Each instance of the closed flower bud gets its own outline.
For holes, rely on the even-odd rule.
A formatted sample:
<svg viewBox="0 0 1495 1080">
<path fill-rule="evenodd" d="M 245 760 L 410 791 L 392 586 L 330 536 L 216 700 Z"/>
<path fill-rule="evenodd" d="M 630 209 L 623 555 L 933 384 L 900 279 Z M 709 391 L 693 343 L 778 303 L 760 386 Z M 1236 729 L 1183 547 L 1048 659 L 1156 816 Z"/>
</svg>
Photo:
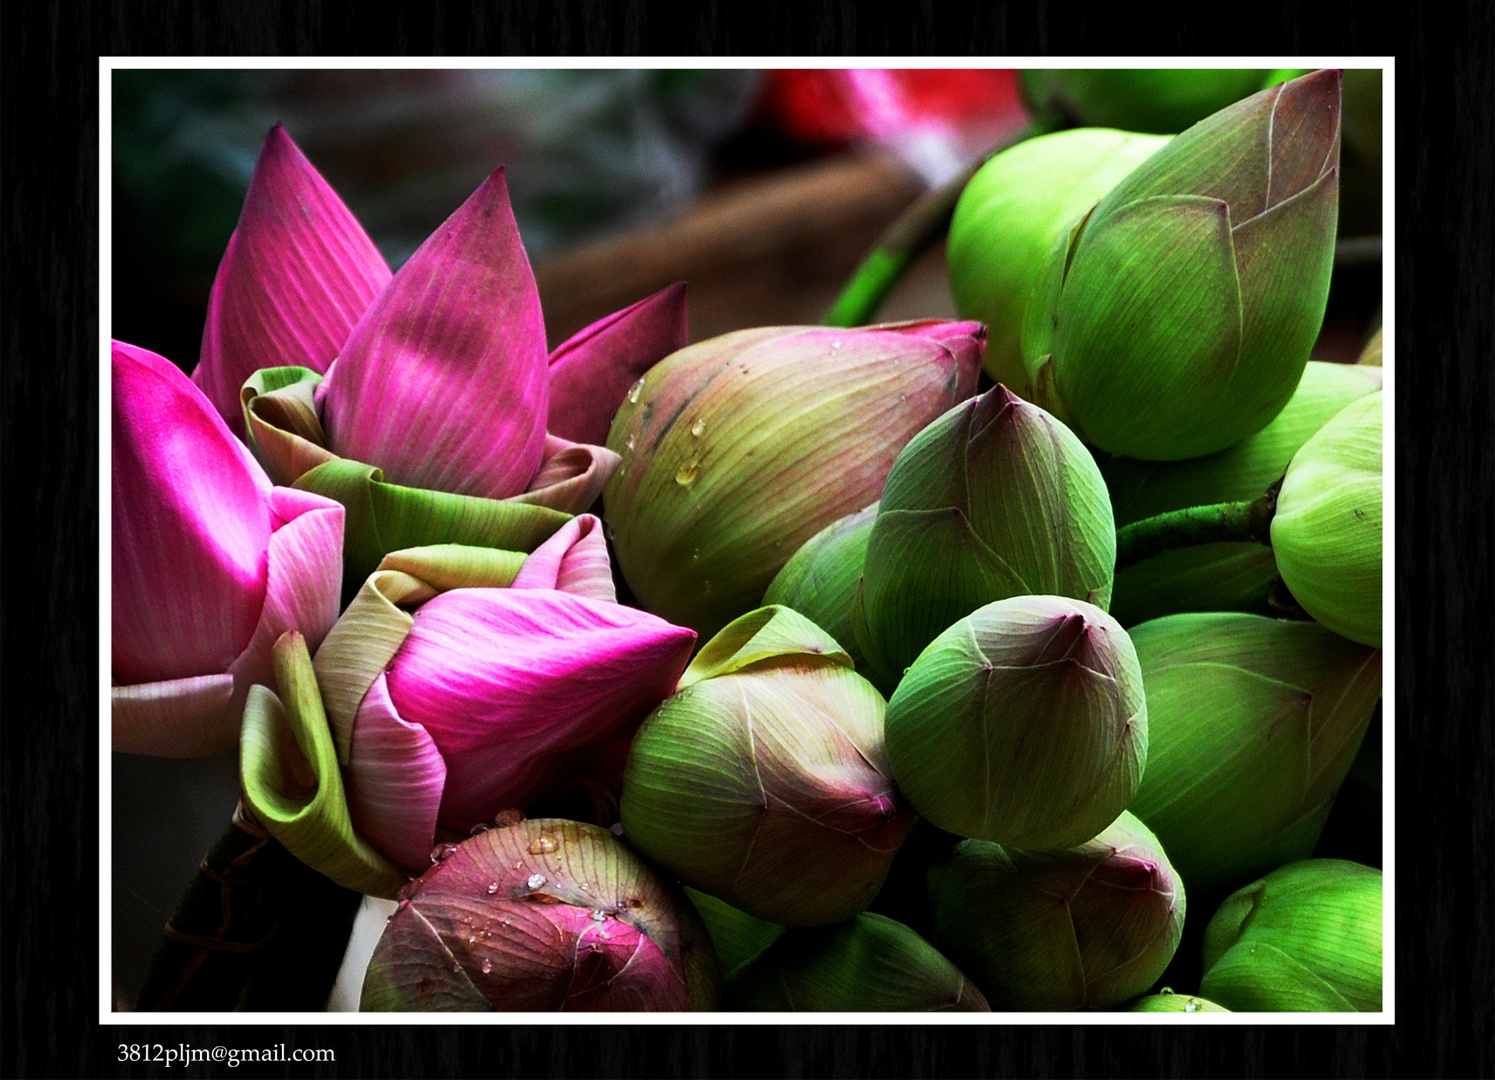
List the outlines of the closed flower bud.
<svg viewBox="0 0 1495 1080">
<path fill-rule="evenodd" d="M 1083 602 L 1048 596 L 1020 596 L 983 607 L 939 636 L 909 669 L 889 704 L 886 720 L 888 755 L 898 786 L 920 816 L 949 833 L 1032 849 L 1053 850 L 1076 845 L 1096 835 L 1127 806 L 1140 783 L 1148 753 L 1148 717 L 1136 655 L 1126 632 L 1103 611 Z"/>
<path fill-rule="evenodd" d="M 890 472 L 870 538 L 854 627 L 875 676 L 890 688 L 926 645 L 950 625 L 984 605 L 1013 596 L 1041 594 L 1070 597 L 1105 608 L 1109 600 L 1115 560 L 1114 523 L 1104 481 L 1089 451 L 1054 417 L 999 386 L 941 416 L 908 445 Z"/>
<path fill-rule="evenodd" d="M 1258 498 L 1281 477 L 1297 451 L 1319 429 L 1350 402 L 1382 388 L 1380 369 L 1310 361 L 1295 393 L 1281 413 L 1261 431 L 1216 454 L 1180 462 L 1150 462 L 1107 456 L 1098 461 L 1109 488 L 1117 529 L 1151 516 L 1189 507 Z M 1278 571 L 1270 548 L 1251 542 L 1224 542 L 1168 550 L 1117 572 L 1109 611 L 1127 626 L 1176 612 L 1241 610 L 1267 614 L 1266 598 Z"/>
<path fill-rule="evenodd" d="M 605 512 L 622 574 L 642 606 L 707 636 L 758 604 L 767 585 L 798 547 L 828 524 L 877 500 L 897 452 L 926 424 L 975 391 L 984 333 L 978 324 L 931 321 L 855 329 L 788 327 L 747 330 L 697 343 L 666 358 L 633 387 L 616 416 L 607 444 L 623 461 L 604 493 Z"/>
<path fill-rule="evenodd" d="M 929 891 L 937 945 L 977 983 L 994 1010 L 1070 1010 L 1111 1008 L 1147 990 L 1164 971 L 1179 945 L 1185 916 L 1184 886 L 1155 837 L 1131 815 L 1125 813 L 1093 839 L 1067 850 L 1038 853 L 975 840 L 963 841 L 929 871 Z"/>
<path fill-rule="evenodd" d="M 1160 69 L 1118 68 L 1110 69 L 1027 69 L 1021 74 L 1024 96 L 1033 110 L 1049 110 L 1078 123 L 1146 132 L 1175 133 L 1261 88 L 1269 72 L 1262 69 Z"/>
<path fill-rule="evenodd" d="M 1379 391 L 1353 401 L 1322 427 L 1294 456 L 1283 481 L 1271 527 L 1272 548 L 1284 583 L 1302 608 L 1330 630 L 1360 644 L 1380 647 L 1382 634 L 1382 414 L 1384 393 Z"/>
<path fill-rule="evenodd" d="M 1211 920 L 1204 936 L 1201 993 L 1233 1011 L 1379 1011 L 1382 1006 L 1382 954 L 1383 886 L 1381 870 L 1342 860 L 1316 859 L 1286 865 L 1231 895 Z"/>
<path fill-rule="evenodd" d="M 704 923 L 710 935 L 724 980 L 729 978 L 736 969 L 755 958 L 786 930 L 784 926 L 754 917 L 734 908 L 718 898 L 686 886 L 684 891 Z"/>
<path fill-rule="evenodd" d="M 1321 324 L 1328 292 L 1336 229 L 1340 91 L 1339 73 L 1324 70 L 1254 95 L 1213 115 L 1181 134 L 1125 178 L 1050 251 L 1025 318 L 1022 346 L 1037 402 L 1069 422 L 1084 440 L 1105 451 L 1146 460 L 1175 460 L 1213 453 L 1264 427 L 1285 405 L 1296 388 Z"/>
<path fill-rule="evenodd" d="M 1352 763 L 1381 693 L 1381 652 L 1345 640 L 1312 623 L 1275 620 L 1248 614 L 1179 614 L 1145 623 L 1131 630 L 1146 690 L 1149 726 L 1148 768 L 1129 810 L 1147 822 L 1166 847 L 1175 866 L 1195 891 L 1233 888 L 1263 872 L 1310 854 L 1319 837 L 1335 794 Z"/>
<path fill-rule="evenodd" d="M 571 821 L 544 818 L 490 829 L 455 846 L 405 891 L 370 961 L 360 1007 L 366 1011 L 627 1011 L 706 1010 L 715 1007 L 719 978 L 709 938 L 688 900 L 662 880 L 608 830 Z"/>
<path fill-rule="evenodd" d="M 893 785 L 883 745 L 884 700 L 824 631 L 789 609 L 771 606 L 736 620 L 705 645 L 682 677 L 677 692 L 646 720 L 634 740 L 624 780 L 620 815 L 629 844 L 688 884 L 758 918 L 789 925 L 817 925 L 846 920 L 866 908 L 876 893 L 913 818 Z"/>
<path fill-rule="evenodd" d="M 866 911 L 851 920 L 833 926 L 793 929 L 782 935 L 729 982 L 724 991 L 724 1007 L 730 1010 L 753 1011 L 907 1012 L 990 1011 L 980 991 L 954 965 L 925 940 L 900 922 Z"/>
<path fill-rule="evenodd" d="M 996 155 L 973 176 L 961 195 L 950 226 L 947 256 L 951 292 L 960 315 L 984 322 L 989 334 L 983 367 L 993 379 L 1026 398 L 1031 395 L 1020 347 L 1023 313 L 1044 258 L 1055 241 L 1122 178 L 1169 139 L 1101 128 L 1084 128 L 1024 141 Z"/>
<path fill-rule="evenodd" d="M 783 605 L 803 614 L 829 633 L 862 670 L 866 665 L 853 631 L 853 606 L 879 504 L 875 504 L 833 522 L 803 544 L 773 579 L 763 597 L 764 606 Z"/>
</svg>

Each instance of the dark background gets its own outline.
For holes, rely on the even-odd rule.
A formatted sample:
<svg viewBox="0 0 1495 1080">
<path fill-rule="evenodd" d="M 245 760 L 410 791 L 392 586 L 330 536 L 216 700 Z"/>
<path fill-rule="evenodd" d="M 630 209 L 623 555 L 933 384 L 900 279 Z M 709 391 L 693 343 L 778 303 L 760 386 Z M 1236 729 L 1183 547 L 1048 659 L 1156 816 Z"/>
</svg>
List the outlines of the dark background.
<svg viewBox="0 0 1495 1080">
<path fill-rule="evenodd" d="M 29 1 L 6 8 L 0 110 L 5 156 L 0 172 L 0 293 L 5 307 L 0 427 L 5 518 L 0 607 L 1 767 L 0 1073 L 18 1076 L 270 1075 L 307 1076 L 1298 1075 L 1489 1076 L 1495 1068 L 1495 891 L 1495 741 L 1492 737 L 1492 432 L 1495 428 L 1495 41 L 1489 4 L 1424 10 L 1413 25 L 1389 25 L 1363 5 L 1274 3 L 1209 14 L 1195 4 L 1106 9 L 1055 4 L 958 6 L 926 0 L 886 17 L 852 3 L 761 2 L 738 9 L 716 2 L 656 11 L 640 3 L 575 0 L 548 5 L 425 3 L 404 16 L 326 3 L 172 2 L 67 10 Z M 98 56 L 103 55 L 572 55 L 597 52 L 647 56 L 1271 54 L 1397 57 L 1396 455 L 1396 1026 L 1289 1025 L 1254 1027 L 980 1026 L 265 1027 L 170 1025 L 111 1028 L 98 1026 L 98 379 Z M 115 1063 L 120 1041 L 333 1048 L 335 1065 L 176 1069 Z"/>
</svg>

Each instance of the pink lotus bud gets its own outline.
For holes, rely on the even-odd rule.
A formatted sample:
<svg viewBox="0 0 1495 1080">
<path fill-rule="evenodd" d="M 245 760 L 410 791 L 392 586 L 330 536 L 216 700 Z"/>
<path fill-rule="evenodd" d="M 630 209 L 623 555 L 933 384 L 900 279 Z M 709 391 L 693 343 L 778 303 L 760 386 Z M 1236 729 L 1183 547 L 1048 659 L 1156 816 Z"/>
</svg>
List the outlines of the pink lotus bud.
<svg viewBox="0 0 1495 1080">
<path fill-rule="evenodd" d="M 239 437 L 246 433 L 239 399 L 243 383 L 260 368 L 297 366 L 324 373 L 363 313 L 392 276 L 387 264 L 356 219 L 278 124 L 268 134 L 256 164 L 239 222 L 222 260 L 211 291 L 200 360 L 192 378 Z"/>
<path fill-rule="evenodd" d="M 210 754 L 234 747 L 248 686 L 269 679 L 272 643 L 286 630 L 298 630 L 316 645 L 337 617 L 344 509 L 311 493 L 274 487 L 199 389 L 169 361 L 146 350 L 115 341 L 112 348 L 111 642 L 113 749 L 175 757 Z"/>
</svg>

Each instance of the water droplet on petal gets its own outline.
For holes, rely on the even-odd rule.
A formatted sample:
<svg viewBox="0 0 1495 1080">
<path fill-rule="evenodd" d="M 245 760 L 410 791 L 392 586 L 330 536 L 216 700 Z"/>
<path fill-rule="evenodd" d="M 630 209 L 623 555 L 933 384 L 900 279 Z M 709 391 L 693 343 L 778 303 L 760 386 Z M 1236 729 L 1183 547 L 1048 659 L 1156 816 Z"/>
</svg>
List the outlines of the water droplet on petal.
<svg viewBox="0 0 1495 1080">
<path fill-rule="evenodd" d="M 635 450 L 637 443 L 637 439 L 635 435 L 630 435 L 625 442 L 625 448 L 629 451 Z"/>
<path fill-rule="evenodd" d="M 641 378 L 633 384 L 628 393 L 628 401 L 635 404 L 638 400 L 645 382 L 645 378 Z"/>
<path fill-rule="evenodd" d="M 542 854 L 552 852 L 557 848 L 557 841 L 552 836 L 542 833 L 530 843 L 528 850 L 532 854 Z"/>
<path fill-rule="evenodd" d="M 692 436 L 698 438 L 702 437 L 706 429 L 706 421 L 702 418 L 696 420 L 689 430 Z"/>
<path fill-rule="evenodd" d="M 1167 986 L 1161 988 L 1159 992 L 1160 995 L 1173 995 L 1174 991 L 1171 987 Z"/>
<path fill-rule="evenodd" d="M 618 822 L 611 825 L 609 828 L 612 833 L 617 836 L 623 836 L 623 826 L 621 822 Z"/>
<path fill-rule="evenodd" d="M 1196 1012 L 1201 1010 L 1202 1005 L 1198 998 L 1192 998 L 1185 1004 L 1185 1012 Z"/>
<path fill-rule="evenodd" d="M 899 399 L 901 403 L 905 403 L 909 400 L 907 394 L 900 394 Z"/>
<path fill-rule="evenodd" d="M 691 461 L 680 467 L 675 475 L 676 483 L 685 486 L 689 486 L 697 480 L 700 472 L 699 462 Z"/>
<path fill-rule="evenodd" d="M 473 826 L 470 832 L 470 836 L 477 836 L 489 830 L 490 826 L 485 823 L 480 823 Z"/>
<path fill-rule="evenodd" d="M 511 808 L 500 811 L 494 818 L 494 827 L 511 827 L 525 821 L 525 816 L 523 812 L 515 808 Z"/>
<path fill-rule="evenodd" d="M 541 874 L 534 874 L 528 878 L 526 884 L 529 889 L 537 889 L 545 885 L 547 880 L 545 876 Z"/>
<path fill-rule="evenodd" d="M 600 909 L 595 909 L 591 911 L 591 919 L 595 922 L 601 922 L 606 920 L 607 916 L 606 912 Z"/>
<path fill-rule="evenodd" d="M 693 562 L 698 562 L 700 558 L 700 548 L 695 548 L 692 553 L 691 558 Z"/>
<path fill-rule="evenodd" d="M 499 885 L 495 880 L 487 885 L 486 890 L 487 895 L 496 895 L 499 890 Z"/>
<path fill-rule="evenodd" d="M 483 974 L 491 974 L 493 966 L 491 960 L 485 958 L 481 963 L 480 968 Z"/>
<path fill-rule="evenodd" d="M 831 346 L 832 350 L 840 350 L 842 346 L 842 342 L 838 340 L 833 341 Z"/>
<path fill-rule="evenodd" d="M 438 844 L 433 847 L 430 854 L 430 859 L 433 864 L 441 862 L 454 854 L 457 849 L 456 845 L 452 844 Z"/>
</svg>

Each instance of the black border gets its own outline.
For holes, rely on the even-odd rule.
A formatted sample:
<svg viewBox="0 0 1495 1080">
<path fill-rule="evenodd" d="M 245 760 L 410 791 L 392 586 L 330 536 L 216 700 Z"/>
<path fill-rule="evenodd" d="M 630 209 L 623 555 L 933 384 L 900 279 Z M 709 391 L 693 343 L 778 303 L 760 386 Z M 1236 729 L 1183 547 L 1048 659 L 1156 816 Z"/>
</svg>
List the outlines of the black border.
<svg viewBox="0 0 1495 1080">
<path fill-rule="evenodd" d="M 928 0 L 876 15 L 853 0 L 775 0 L 652 7 L 639 0 L 557 0 L 549 5 L 439 0 L 396 14 L 326 0 L 152 0 L 150 4 L 61 7 L 26 0 L 3 14 L 0 295 L 5 308 L 0 413 L 5 521 L 0 610 L 0 769 L 0 911 L 0 1074 L 16 1076 L 197 1075 L 397 1076 L 684 1075 L 1406 1075 L 1485 1076 L 1495 1071 L 1495 951 L 1491 845 L 1495 830 L 1492 664 L 1492 436 L 1495 425 L 1495 37 L 1488 3 L 1420 10 L 1414 23 L 1394 25 L 1360 4 L 1253 3 L 1215 13 L 1196 3 L 1114 7 L 997 3 L 968 7 Z M 97 829 L 98 468 L 97 334 L 98 66 L 99 55 L 428 55 L 968 55 L 1205 54 L 1394 55 L 1397 62 L 1397 560 L 1398 1024 L 1390 1027 L 1155 1028 L 990 1026 L 521 1028 L 98 1026 Z M 215 1043 L 334 1048 L 335 1066 L 168 1070 L 113 1063 L 118 1042 Z"/>
</svg>

